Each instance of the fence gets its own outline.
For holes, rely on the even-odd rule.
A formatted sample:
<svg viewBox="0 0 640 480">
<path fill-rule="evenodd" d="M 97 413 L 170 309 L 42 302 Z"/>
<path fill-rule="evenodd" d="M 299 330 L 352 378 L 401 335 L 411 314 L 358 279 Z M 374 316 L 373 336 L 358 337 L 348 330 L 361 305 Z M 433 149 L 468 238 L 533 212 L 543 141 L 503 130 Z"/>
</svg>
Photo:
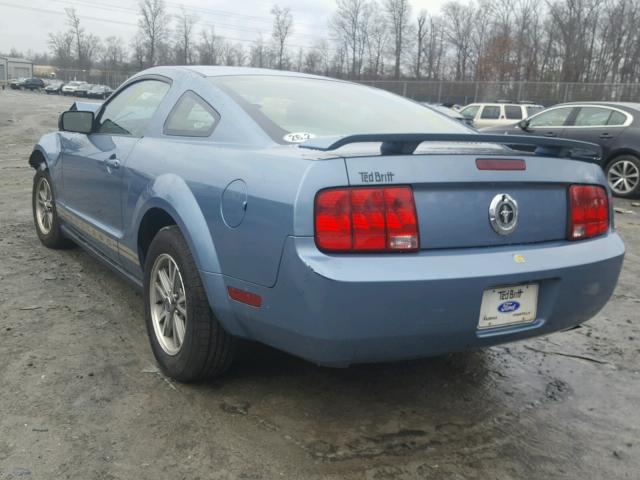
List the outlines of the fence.
<svg viewBox="0 0 640 480">
<path fill-rule="evenodd" d="M 640 83 L 574 83 L 552 82 L 506 82 L 458 81 L 397 80 L 364 80 L 360 83 L 387 90 L 418 101 L 433 103 L 447 103 L 463 105 L 475 102 L 491 102 L 500 100 L 515 101 L 529 101 L 547 106 L 570 101 L 623 101 L 636 102 L 640 101 Z M 64 81 L 81 80 L 91 83 L 105 84 L 115 88 L 136 72 L 97 70 L 52 69 L 57 78 Z"/>
<path fill-rule="evenodd" d="M 453 81 L 387 80 L 376 80 L 374 81 L 361 81 L 361 83 L 387 90 L 418 101 L 433 103 L 449 103 L 463 105 L 475 102 L 494 102 L 499 100 L 516 101 L 529 101 L 547 106 L 559 103 L 575 101 L 621 101 L 636 102 L 640 101 L 640 83 L 573 83 L 551 82 L 499 82 Z"/>
</svg>

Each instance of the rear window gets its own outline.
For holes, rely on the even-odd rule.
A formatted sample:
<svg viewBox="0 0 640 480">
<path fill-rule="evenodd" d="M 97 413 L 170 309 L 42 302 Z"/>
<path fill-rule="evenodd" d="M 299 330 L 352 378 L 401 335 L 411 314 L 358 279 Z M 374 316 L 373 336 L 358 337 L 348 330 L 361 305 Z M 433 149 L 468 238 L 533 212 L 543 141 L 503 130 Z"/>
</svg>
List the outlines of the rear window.
<svg viewBox="0 0 640 480">
<path fill-rule="evenodd" d="M 627 120 L 627 116 L 624 114 L 620 112 L 616 111 L 612 111 L 611 115 L 608 120 L 607 125 L 614 126 L 619 126 L 625 124 Z"/>
<path fill-rule="evenodd" d="M 296 142 L 319 136 L 339 136 L 369 133 L 469 133 L 466 128 L 454 120 L 450 120 L 422 105 L 382 90 L 345 82 L 311 78 L 263 75 L 210 77 L 210 81 L 229 95 L 278 143 Z"/>
</svg>

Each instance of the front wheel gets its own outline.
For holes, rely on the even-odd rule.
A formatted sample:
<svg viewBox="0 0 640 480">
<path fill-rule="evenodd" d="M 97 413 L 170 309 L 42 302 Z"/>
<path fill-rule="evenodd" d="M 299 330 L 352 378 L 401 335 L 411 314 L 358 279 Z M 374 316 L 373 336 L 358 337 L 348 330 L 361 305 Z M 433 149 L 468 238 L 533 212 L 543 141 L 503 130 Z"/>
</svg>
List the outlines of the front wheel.
<svg viewBox="0 0 640 480">
<path fill-rule="evenodd" d="M 609 185 L 615 195 L 626 198 L 635 197 L 640 193 L 640 159 L 634 155 L 624 154 L 613 159 L 606 167 L 606 174 Z"/>
<path fill-rule="evenodd" d="M 35 226 L 37 234 L 42 244 L 49 248 L 57 249 L 74 247 L 73 242 L 64 236 L 61 230 L 53 192 L 51 179 L 47 170 L 38 170 L 34 177 L 32 193 L 32 207 Z"/>
<path fill-rule="evenodd" d="M 145 316 L 148 334 L 154 355 L 162 371 L 169 376 L 181 382 L 190 382 L 214 377 L 221 374 L 228 369 L 235 355 L 237 340 L 223 329 L 210 308 L 200 276 L 191 253 L 178 227 L 172 226 L 160 230 L 150 245 L 145 264 L 144 285 Z"/>
</svg>

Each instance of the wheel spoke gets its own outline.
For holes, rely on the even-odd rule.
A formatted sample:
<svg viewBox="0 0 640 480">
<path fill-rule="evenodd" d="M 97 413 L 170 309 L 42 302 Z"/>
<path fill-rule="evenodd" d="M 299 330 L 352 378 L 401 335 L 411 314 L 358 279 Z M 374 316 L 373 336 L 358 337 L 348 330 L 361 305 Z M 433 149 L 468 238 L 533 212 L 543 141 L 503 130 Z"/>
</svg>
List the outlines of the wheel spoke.
<svg viewBox="0 0 640 480">
<path fill-rule="evenodd" d="M 162 269 L 158 271 L 158 277 L 161 283 L 164 293 L 165 297 L 170 295 L 172 290 L 171 287 L 171 283 L 167 274 L 167 270 Z"/>
<path fill-rule="evenodd" d="M 185 325 L 182 319 L 178 315 L 174 315 L 174 331 L 175 335 L 173 340 L 176 341 L 176 347 L 180 347 L 183 343 L 185 331 Z"/>
<path fill-rule="evenodd" d="M 158 321 L 161 323 L 162 330 L 162 334 L 166 337 L 169 337 L 171 334 L 172 326 L 172 322 L 170 317 L 169 319 L 168 313 L 163 309 L 161 315 L 160 313 Z"/>
</svg>

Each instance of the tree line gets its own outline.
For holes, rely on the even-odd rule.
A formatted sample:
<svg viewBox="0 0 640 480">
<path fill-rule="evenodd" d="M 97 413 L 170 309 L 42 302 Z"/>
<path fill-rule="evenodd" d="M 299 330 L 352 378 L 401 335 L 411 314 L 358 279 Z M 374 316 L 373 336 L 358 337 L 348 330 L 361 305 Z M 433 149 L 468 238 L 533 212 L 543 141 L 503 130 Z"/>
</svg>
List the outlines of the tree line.
<svg viewBox="0 0 640 480">
<path fill-rule="evenodd" d="M 66 9 L 67 29 L 49 35 L 49 54 L 33 56 L 36 62 L 77 69 L 99 68 L 116 71 L 131 71 L 164 64 L 197 64 L 247 66 L 293 70 L 359 80 L 386 79 L 583 82 L 639 82 L 640 73 L 640 1 L 634 0 L 451 0 L 438 11 L 413 11 L 408 0 L 336 0 L 335 10 L 329 19 L 326 38 L 318 38 L 312 46 L 304 47 L 295 45 L 291 37 L 298 28 L 290 8 L 274 5 L 271 10 L 272 24 L 271 35 L 266 38 L 259 36 L 249 45 L 227 39 L 193 13 L 183 8 L 171 14 L 163 0 L 141 0 L 138 6 L 137 33 L 130 42 L 112 36 L 102 39 L 86 30 L 74 8 Z"/>
</svg>

